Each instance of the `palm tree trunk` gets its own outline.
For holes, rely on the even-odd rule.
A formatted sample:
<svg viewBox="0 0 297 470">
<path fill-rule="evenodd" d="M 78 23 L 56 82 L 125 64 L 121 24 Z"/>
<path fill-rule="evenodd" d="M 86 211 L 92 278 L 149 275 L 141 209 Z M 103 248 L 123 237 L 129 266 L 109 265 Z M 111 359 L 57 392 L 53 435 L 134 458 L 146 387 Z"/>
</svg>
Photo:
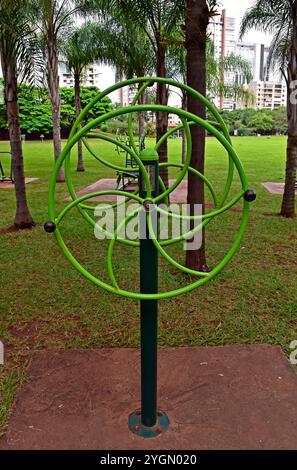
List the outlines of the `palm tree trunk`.
<svg viewBox="0 0 297 470">
<path fill-rule="evenodd" d="M 11 61 L 9 65 L 5 65 L 2 51 L 1 59 L 5 82 L 5 96 L 9 133 L 11 151 L 14 175 L 15 183 L 16 205 L 16 213 L 14 223 L 15 227 L 19 229 L 32 228 L 35 224 L 29 210 L 27 202 L 25 180 L 23 154 L 22 150 L 21 135 L 19 116 L 19 112 L 18 95 L 16 73 L 16 62 Z"/>
<path fill-rule="evenodd" d="M 158 34 L 157 37 L 157 68 L 156 72 L 158 77 L 166 77 L 165 59 L 166 57 L 166 46 L 162 43 L 161 38 Z M 156 121 L 156 134 L 157 140 L 158 142 L 167 131 L 168 125 L 168 113 L 164 112 L 157 112 Z M 166 106 L 168 102 L 168 93 L 167 89 L 166 84 L 161 83 L 157 83 L 157 91 L 156 100 L 157 104 L 164 105 Z M 160 146 L 158 151 L 160 164 L 167 162 L 168 149 L 167 140 Z M 160 175 L 165 185 L 168 189 L 168 168 L 163 166 L 160 170 Z"/>
<path fill-rule="evenodd" d="M 287 147 L 286 172 L 285 188 L 282 202 L 281 215 L 288 218 L 295 218 L 295 199 L 296 201 L 295 193 L 296 189 L 295 189 L 297 166 L 297 136 L 289 134 L 288 136 Z"/>
<path fill-rule="evenodd" d="M 206 48 L 207 28 L 209 20 L 209 11 L 207 5 L 206 0 L 186 0 L 186 38 L 187 60 L 187 84 L 204 95 L 206 94 Z M 204 174 L 205 138 L 205 130 L 196 125 L 191 127 L 191 132 L 193 149 L 191 159 L 191 166 Z M 204 193 L 204 185 L 194 174 L 188 173 L 188 196 L 187 201 L 190 207 L 190 214 L 194 215 L 195 205 L 202 205 L 203 213 L 205 208 Z M 186 266 L 191 269 L 206 271 L 207 267 L 205 249 L 205 233 L 203 229 L 202 243 L 200 249 L 188 250 L 186 256 Z M 206 117 L 205 107 L 196 99 L 188 95 L 187 105 L 188 111 L 205 120 Z M 190 227 L 194 229 L 194 222 Z"/>
<path fill-rule="evenodd" d="M 186 140 L 186 136 L 185 131 L 186 130 L 182 129 L 182 161 L 183 165 L 185 163 L 187 146 Z M 185 91 L 183 89 L 182 92 L 182 108 L 183 110 L 187 110 L 187 95 Z"/>
<path fill-rule="evenodd" d="M 182 160 L 182 164 L 185 164 L 186 158 L 187 145 L 186 138 L 186 134 L 184 129 L 182 129 Z"/>
<path fill-rule="evenodd" d="M 142 110 L 142 112 L 139 112 L 139 137 L 140 141 L 144 136 L 145 132 L 145 114 Z M 138 101 L 139 105 L 141 105 L 145 104 L 145 95 L 146 94 L 142 93 Z M 139 83 L 138 88 L 141 88 L 142 84 L 140 84 Z M 143 76 L 143 74 L 139 75 L 142 76 Z"/>
<path fill-rule="evenodd" d="M 75 103 L 76 117 L 80 116 L 81 110 L 80 88 L 80 74 L 81 73 L 78 72 L 74 73 L 74 79 L 75 99 Z M 83 153 L 82 142 L 80 139 L 77 144 L 78 153 L 77 170 L 79 172 L 83 172 L 85 171 L 83 158 Z"/>
<path fill-rule="evenodd" d="M 291 218 L 295 217 L 295 189 L 297 166 L 297 105 L 296 100 L 290 100 L 290 86 L 288 86 L 288 134 L 287 149 L 286 170 L 285 187 L 281 211 L 281 215 L 288 218 Z M 290 60 L 288 66 L 288 79 L 289 77 L 288 85 L 294 81 L 296 84 L 297 76 L 297 2 L 295 1 L 293 5 L 294 10 L 293 17 L 293 29 L 294 35 L 290 55 Z"/>
<path fill-rule="evenodd" d="M 54 158 L 56 162 L 61 152 L 61 141 L 60 118 L 60 102 L 59 87 L 58 64 L 58 57 L 56 47 L 56 40 L 53 26 L 48 29 L 47 36 L 48 67 L 48 84 L 51 103 L 52 114 L 53 134 L 54 154 Z M 65 178 L 63 168 L 61 168 L 57 178 L 57 182 L 64 182 Z"/>
</svg>

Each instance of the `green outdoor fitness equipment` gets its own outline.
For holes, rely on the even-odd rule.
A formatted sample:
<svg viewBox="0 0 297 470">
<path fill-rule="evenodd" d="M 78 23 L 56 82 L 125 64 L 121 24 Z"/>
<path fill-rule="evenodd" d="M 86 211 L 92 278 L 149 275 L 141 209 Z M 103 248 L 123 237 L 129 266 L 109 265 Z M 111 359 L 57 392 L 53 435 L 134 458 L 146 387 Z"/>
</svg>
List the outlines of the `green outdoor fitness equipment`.
<svg viewBox="0 0 297 470">
<path fill-rule="evenodd" d="M 256 196 L 253 190 L 249 189 L 248 181 L 238 156 L 232 145 L 228 130 L 217 109 L 203 96 L 188 86 L 166 78 L 144 77 L 129 80 L 116 84 L 101 93 L 85 107 L 73 125 L 69 138 L 54 168 L 49 187 L 49 211 L 50 221 L 45 223 L 45 231 L 54 233 L 59 246 L 72 265 L 88 280 L 111 293 L 140 300 L 141 309 L 141 410 L 133 412 L 129 417 L 128 422 L 130 430 L 143 437 L 154 437 L 166 430 L 170 424 L 167 415 L 157 409 L 157 318 L 158 300 L 185 294 L 213 279 L 228 263 L 238 248 L 247 227 L 249 211 L 249 203 L 255 200 Z M 76 259 L 64 241 L 59 227 L 64 218 L 74 207 L 92 228 L 96 227 L 94 216 L 95 206 L 87 202 L 93 198 L 112 195 L 125 197 L 127 202 L 138 202 L 137 208 L 118 225 L 113 234 L 108 234 L 110 239 L 107 257 L 108 272 L 110 279 L 110 283 L 105 282 L 92 274 Z M 113 144 L 131 156 L 137 162 L 139 171 L 138 191 L 132 192 L 116 190 L 97 191 L 80 197 L 76 194 L 71 175 L 71 151 L 77 142 L 82 139 L 90 153 L 102 164 L 116 171 L 127 171 L 126 167 L 117 165 L 97 155 L 87 137 L 94 137 Z M 184 267 L 168 254 L 165 247 L 191 238 L 214 219 L 232 207 L 241 200 L 243 204 L 241 225 L 233 243 L 226 255 L 210 272 L 200 272 Z M 228 173 L 222 196 L 218 197 L 209 179 L 190 166 L 192 148 L 190 126 L 201 126 L 218 140 L 226 150 L 229 162 Z M 210 191 L 215 208 L 206 214 L 191 216 L 183 216 L 163 208 L 159 204 L 167 200 L 169 195 L 178 187 L 189 171 L 195 174 Z M 206 121 L 184 110 L 162 105 L 137 105 L 139 97 L 147 88 L 158 82 L 184 90 L 205 105 L 213 117 L 213 121 Z M 133 113 L 152 111 L 153 112 L 163 111 L 178 115 L 181 121 L 180 125 L 168 131 L 152 148 L 142 149 L 135 143 L 132 128 Z M 116 278 L 112 261 L 114 248 L 116 242 L 140 248 L 140 292 L 130 291 L 121 288 Z M 87 120 L 88 113 L 97 102 L 109 94 L 123 87 L 139 85 L 139 90 L 130 106 L 109 112 L 83 125 Z M 198 279 L 173 291 L 158 292 L 158 258 L 159 254 L 176 268 Z M 159 163 L 158 150 L 163 142 L 183 128 L 187 142 L 187 151 L 185 163 Z M 198 223 L 195 227 L 178 237 L 165 240 L 158 240 L 158 214 L 164 214 L 172 219 L 185 219 Z M 108 120 L 124 114 L 128 114 L 128 131 L 129 145 L 97 129 Z M 55 199 L 56 180 L 59 170 L 64 165 L 67 185 L 72 201 L 61 211 L 57 211 Z M 138 241 L 126 239 L 120 236 L 120 230 L 133 218 L 143 216 L 145 236 Z M 180 170 L 174 183 L 167 190 L 159 175 L 159 167 L 175 168 Z M 235 168 L 238 174 L 241 188 L 235 197 L 229 198 Z M 117 203 L 110 206 L 117 209 Z"/>
<path fill-rule="evenodd" d="M 117 171 L 117 185 L 116 189 L 124 190 L 139 179 L 139 167 L 137 161 L 133 155 L 125 150 L 120 146 L 116 145 L 116 150 L 119 156 L 125 155 L 125 163 L 126 171 Z M 118 128 L 116 135 L 118 142 L 128 147 L 132 147 L 131 146 L 130 140 L 127 134 L 122 134 Z M 136 144 L 140 150 L 145 150 L 145 136 L 141 136 Z"/>
</svg>

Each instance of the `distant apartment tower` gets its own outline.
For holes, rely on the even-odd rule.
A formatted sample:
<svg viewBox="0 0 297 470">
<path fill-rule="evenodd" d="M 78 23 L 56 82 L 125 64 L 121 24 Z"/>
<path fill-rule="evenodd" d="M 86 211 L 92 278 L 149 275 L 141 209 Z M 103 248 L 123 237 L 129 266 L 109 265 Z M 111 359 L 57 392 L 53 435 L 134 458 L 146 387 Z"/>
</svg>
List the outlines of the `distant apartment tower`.
<svg viewBox="0 0 297 470">
<path fill-rule="evenodd" d="M 127 87 L 123 87 L 118 90 L 118 100 L 121 105 L 121 106 L 125 107 L 131 105 L 132 102 L 136 94 L 137 90 L 135 87 L 131 87 L 125 86 Z"/>
<path fill-rule="evenodd" d="M 236 48 L 236 18 L 226 17 L 226 10 L 223 10 L 220 19 L 218 19 L 215 16 L 209 25 L 208 30 L 214 44 L 215 52 L 215 57 L 221 57 L 235 52 Z"/>
<path fill-rule="evenodd" d="M 100 65 L 96 62 L 95 62 L 88 65 L 85 69 L 82 75 L 81 86 L 95 86 L 100 88 L 99 84 L 100 76 Z M 66 62 L 60 61 L 59 63 L 59 67 L 60 87 L 66 87 L 70 88 L 74 87 L 74 77 L 72 73 L 67 66 Z"/>
<path fill-rule="evenodd" d="M 237 43 L 237 54 L 242 57 L 250 63 L 253 77 L 252 82 L 248 84 L 248 89 L 254 93 L 255 97 L 255 102 L 254 107 L 258 109 L 267 109 L 272 110 L 286 105 L 287 93 L 286 85 L 273 76 L 268 67 L 269 47 L 259 44 Z M 239 84 L 245 84 L 244 77 L 239 75 L 237 78 Z"/>
<path fill-rule="evenodd" d="M 215 58 L 223 58 L 228 55 L 236 53 L 236 19 L 231 17 L 226 17 L 226 10 L 223 10 L 220 19 L 214 17 L 208 28 L 210 36 L 214 44 L 215 54 Z M 215 104 L 222 109 L 230 110 L 234 108 L 234 104 L 233 100 L 222 96 L 215 98 Z M 221 75 L 222 81 L 227 85 L 233 84 L 236 80 L 236 76 L 234 72 L 227 72 L 221 69 Z"/>
<path fill-rule="evenodd" d="M 287 95 L 287 89 L 285 84 L 276 82 L 268 81 L 254 81 L 249 84 L 249 89 L 254 93 L 256 97 L 256 101 L 254 107 L 258 109 L 265 109 L 272 110 L 286 105 Z"/>
<path fill-rule="evenodd" d="M 175 114 L 168 114 L 168 127 L 175 127 L 182 123 L 179 116 Z"/>
<path fill-rule="evenodd" d="M 244 59 L 250 64 L 253 78 L 254 81 L 260 80 L 261 81 L 270 81 L 269 70 L 267 64 L 268 63 L 269 47 L 262 45 L 264 44 L 242 43 L 237 43 L 236 48 L 236 54 L 240 56 Z M 238 79 L 238 83 L 242 84 L 246 83 L 244 77 L 239 75 L 237 78 Z"/>
<path fill-rule="evenodd" d="M 236 41 L 236 19 L 227 16 L 224 9 L 219 20 L 215 16 L 209 27 L 209 32 L 214 44 L 216 58 L 223 58 L 231 54 L 239 55 L 250 64 L 254 85 L 249 86 L 249 89 L 255 93 L 256 97 L 256 106 L 268 109 L 272 109 L 286 104 L 285 95 L 286 95 L 285 86 L 280 83 L 272 82 L 272 78 L 270 75 L 268 65 L 269 47 L 262 44 L 245 43 Z M 247 86 L 246 79 L 243 74 L 221 70 L 221 78 L 226 85 L 238 84 Z M 228 110 L 232 110 L 241 104 L 235 103 L 233 99 L 229 99 L 223 96 L 215 97 L 215 104 L 222 109 Z"/>
<path fill-rule="evenodd" d="M 117 95 L 115 99 L 120 105 L 124 107 L 129 106 L 132 102 L 137 92 L 137 85 L 133 85 L 131 86 L 121 87 L 121 88 L 117 90 Z M 122 82 L 124 79 L 123 75 L 116 72 L 115 75 L 115 83 Z"/>
</svg>

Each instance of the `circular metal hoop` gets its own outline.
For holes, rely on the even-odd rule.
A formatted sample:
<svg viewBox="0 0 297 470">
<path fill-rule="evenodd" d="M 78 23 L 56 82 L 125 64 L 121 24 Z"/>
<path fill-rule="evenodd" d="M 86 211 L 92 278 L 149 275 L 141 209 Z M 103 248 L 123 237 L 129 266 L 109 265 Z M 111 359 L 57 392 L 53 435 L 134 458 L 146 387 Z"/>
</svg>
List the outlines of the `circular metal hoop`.
<svg viewBox="0 0 297 470">
<path fill-rule="evenodd" d="M 237 250 L 243 237 L 248 223 L 249 203 L 253 200 L 245 173 L 239 158 L 232 145 L 228 130 L 216 108 L 204 97 L 189 87 L 171 80 L 155 77 L 143 77 L 122 82 L 111 87 L 98 95 L 82 112 L 73 125 L 68 141 L 55 165 L 50 184 L 49 195 L 49 205 L 50 225 L 46 225 L 48 231 L 53 231 L 60 247 L 64 254 L 74 267 L 86 278 L 96 285 L 115 294 L 136 299 L 164 299 L 187 293 L 214 278 L 226 265 L 231 259 Z M 146 216 L 150 234 L 158 251 L 171 265 L 185 273 L 196 276 L 198 280 L 176 290 L 154 294 L 146 294 L 128 291 L 120 288 L 114 273 L 112 260 L 114 247 L 117 242 L 132 246 L 139 246 L 139 242 L 125 239 L 119 236 L 120 230 L 134 217 L 138 215 L 139 208 L 123 220 L 116 228 L 113 234 L 105 232 L 111 238 L 107 255 L 108 271 L 111 285 L 94 276 L 81 265 L 66 245 L 62 237 L 59 225 L 66 215 L 75 207 L 81 215 L 92 227 L 96 227 L 96 222 L 89 213 L 94 207 L 84 202 L 95 197 L 108 195 L 123 196 L 127 202 L 133 200 L 142 206 L 148 201 L 155 206 L 157 211 L 171 217 L 185 220 L 200 221 L 199 225 L 179 237 L 159 242 L 153 235 L 151 212 L 147 211 Z M 80 197 L 76 194 L 71 177 L 70 167 L 71 151 L 75 144 L 82 139 L 87 149 L 101 164 L 118 171 L 127 171 L 126 167 L 116 165 L 96 154 L 88 140 L 87 136 L 94 136 L 112 144 L 121 149 L 135 159 L 147 189 L 147 196 L 146 200 L 138 196 L 136 192 L 132 193 L 117 190 L 99 191 Z M 132 114 L 146 111 L 155 112 L 161 111 L 176 115 L 181 119 L 182 124 L 168 131 L 155 145 L 153 151 L 157 152 L 164 141 L 179 129 L 184 129 L 187 142 L 187 152 L 184 164 L 170 163 L 159 164 L 160 167 L 179 168 L 180 171 L 174 183 L 166 189 L 161 179 L 160 184 L 162 191 L 157 197 L 152 198 L 152 190 L 148 173 L 133 138 L 132 123 Z M 216 217 L 225 212 L 237 203 L 241 198 L 243 202 L 242 220 L 239 230 L 231 247 L 225 256 L 211 272 L 204 273 L 189 269 L 177 262 L 165 251 L 164 247 L 190 238 L 209 223 Z M 219 200 L 211 183 L 206 177 L 190 166 L 192 147 L 190 126 L 199 125 L 216 138 L 225 149 L 229 157 L 229 165 L 228 174 L 222 197 Z M 198 216 L 182 216 L 165 210 L 157 205 L 162 201 L 167 200 L 170 195 L 181 183 L 189 171 L 201 180 L 210 191 L 215 207 L 212 212 Z M 190 94 L 205 105 L 214 117 L 215 122 L 208 122 L 184 110 L 167 106 L 155 105 L 137 105 L 138 98 L 144 92 L 146 88 L 157 82 L 179 88 Z M 100 100 L 112 92 L 121 88 L 137 84 L 141 85 L 131 105 L 127 107 L 109 112 L 97 118 L 81 127 L 92 107 Z M 128 115 L 128 143 L 95 130 L 102 124 L 111 119 L 123 115 Z M 55 198 L 56 178 L 59 171 L 64 164 L 66 180 L 72 202 L 58 214 L 56 213 Z M 234 169 L 236 169 L 241 183 L 241 189 L 236 197 L 227 203 L 233 179 Z M 111 207 L 117 207 L 116 203 Z"/>
</svg>

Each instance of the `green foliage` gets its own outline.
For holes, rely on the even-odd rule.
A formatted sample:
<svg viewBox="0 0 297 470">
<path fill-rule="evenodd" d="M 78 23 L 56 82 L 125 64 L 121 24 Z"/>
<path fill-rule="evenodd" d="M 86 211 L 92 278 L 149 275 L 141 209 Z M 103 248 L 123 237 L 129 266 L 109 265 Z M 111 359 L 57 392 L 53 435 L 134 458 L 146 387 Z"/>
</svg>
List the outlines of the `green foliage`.
<svg viewBox="0 0 297 470">
<path fill-rule="evenodd" d="M 1 0 L 0 5 L 0 46 L 1 56 L 0 54 L 2 72 L 8 86 L 11 86 L 12 81 L 16 79 L 20 82 L 25 80 L 31 84 L 39 81 L 42 74 L 43 66 L 42 55 L 41 55 L 35 26 L 31 24 L 29 20 L 30 14 L 30 6 L 28 1 L 24 0 L 13 1 L 9 0 Z M 12 67 L 14 71 L 13 76 L 8 74 L 8 67 Z"/>
<path fill-rule="evenodd" d="M 245 83 L 251 82 L 252 76 L 251 67 L 248 61 L 239 56 L 233 54 L 227 55 L 224 59 L 216 58 L 214 44 L 209 38 L 206 44 L 206 76 L 207 96 L 211 99 L 222 94 L 227 98 L 230 98 L 248 105 L 254 104 L 255 100 L 255 95 L 251 92 L 243 85 L 234 83 L 226 85 L 222 81 L 221 72 L 223 68 L 225 72 L 230 72 L 239 75 L 243 78 Z M 168 48 L 167 60 L 166 63 L 167 75 L 171 78 L 186 83 L 186 50 L 184 47 L 184 39 L 182 35 L 179 40 Z"/>
<path fill-rule="evenodd" d="M 19 90 L 20 121 L 22 131 L 27 134 L 39 133 L 49 134 L 52 129 L 52 119 L 50 103 L 45 89 L 31 88 L 25 85 L 20 85 Z"/>
<path fill-rule="evenodd" d="M 153 138 L 156 134 L 156 127 L 155 123 L 151 122 L 147 122 L 145 126 L 145 134 L 148 136 L 152 136 Z"/>
<path fill-rule="evenodd" d="M 98 102 L 93 106 L 88 115 L 88 120 L 94 119 L 112 110 L 113 106 L 111 101 L 109 97 L 104 97 Z M 101 91 L 95 86 L 91 86 L 89 87 L 81 87 L 81 103 L 82 109 L 94 99 Z M 62 108 L 67 105 L 75 109 L 75 97 L 73 88 L 61 88 L 60 92 L 62 104 Z"/>
<path fill-rule="evenodd" d="M 287 134 L 288 127 L 287 124 L 287 109 L 282 107 L 272 110 L 240 109 L 232 111 L 220 111 L 221 114 L 229 129 L 232 134 L 237 130 L 239 135 L 248 136 L 258 134 Z"/>
<path fill-rule="evenodd" d="M 274 127 L 277 134 L 287 134 L 288 128 L 288 122 L 287 109 L 285 108 L 279 108 L 273 112 L 274 123 Z"/>
<path fill-rule="evenodd" d="M 242 126 L 238 128 L 238 136 L 247 137 L 254 136 L 256 133 L 254 129 L 253 128 L 245 127 Z"/>
<path fill-rule="evenodd" d="M 254 117 L 250 120 L 250 124 L 251 128 L 255 129 L 256 132 L 260 134 L 267 134 L 272 131 L 273 127 L 273 117 L 264 112 L 260 112 L 253 116 Z"/>
<path fill-rule="evenodd" d="M 95 23 L 88 21 L 78 27 L 73 29 L 70 36 L 68 37 L 66 42 L 62 46 L 62 53 L 65 59 L 69 69 L 80 77 L 85 67 L 92 62 L 99 59 L 103 60 L 104 56 L 101 56 L 102 47 L 100 47 L 101 43 L 101 27 Z"/>
<path fill-rule="evenodd" d="M 85 10 L 94 15 L 102 15 L 105 19 L 109 14 L 109 22 L 105 22 L 101 36 L 105 55 L 104 60 L 114 65 L 119 72 L 129 77 L 133 76 L 150 75 L 152 70 L 156 68 L 158 49 L 162 44 L 167 50 L 170 44 L 175 43 L 177 35 L 181 34 L 184 27 L 185 4 L 184 0 L 160 0 L 156 1 L 128 0 L 108 1 L 94 0 L 85 3 Z"/>
<path fill-rule="evenodd" d="M 131 24 L 123 18 L 114 18 L 104 23 L 97 27 L 97 43 L 99 40 L 100 59 L 104 62 L 115 67 L 119 77 L 124 76 L 127 78 L 131 78 L 135 76 L 146 76 L 153 75 L 156 68 L 156 57 L 154 49 L 145 31 L 135 23 L 131 29 Z"/>
<path fill-rule="evenodd" d="M 109 120 L 106 125 L 106 131 L 110 133 L 117 134 L 115 133 L 119 130 L 120 133 L 126 133 L 127 131 L 127 122 L 123 121 L 119 119 L 112 119 L 114 120 Z M 133 133 L 136 134 L 138 129 L 136 122 L 133 122 Z"/>
<path fill-rule="evenodd" d="M 47 136 L 51 134 L 52 130 L 52 117 L 50 100 L 48 94 L 47 89 L 41 88 L 29 87 L 25 85 L 19 85 L 19 92 L 20 120 L 22 131 L 28 135 L 35 134 L 43 135 Z M 67 133 L 70 129 L 75 119 L 74 90 L 70 88 L 61 88 L 61 95 L 62 102 L 61 107 L 61 128 L 63 132 Z M 110 98 L 105 98 L 94 106 L 89 114 L 89 119 L 93 119 L 100 116 L 108 111 L 112 110 L 112 104 Z M 81 90 L 82 109 L 92 100 L 97 96 L 100 91 L 96 86 L 84 87 Z M 0 129 L 7 129 L 7 122 L 4 104 L 0 104 Z"/>
</svg>

